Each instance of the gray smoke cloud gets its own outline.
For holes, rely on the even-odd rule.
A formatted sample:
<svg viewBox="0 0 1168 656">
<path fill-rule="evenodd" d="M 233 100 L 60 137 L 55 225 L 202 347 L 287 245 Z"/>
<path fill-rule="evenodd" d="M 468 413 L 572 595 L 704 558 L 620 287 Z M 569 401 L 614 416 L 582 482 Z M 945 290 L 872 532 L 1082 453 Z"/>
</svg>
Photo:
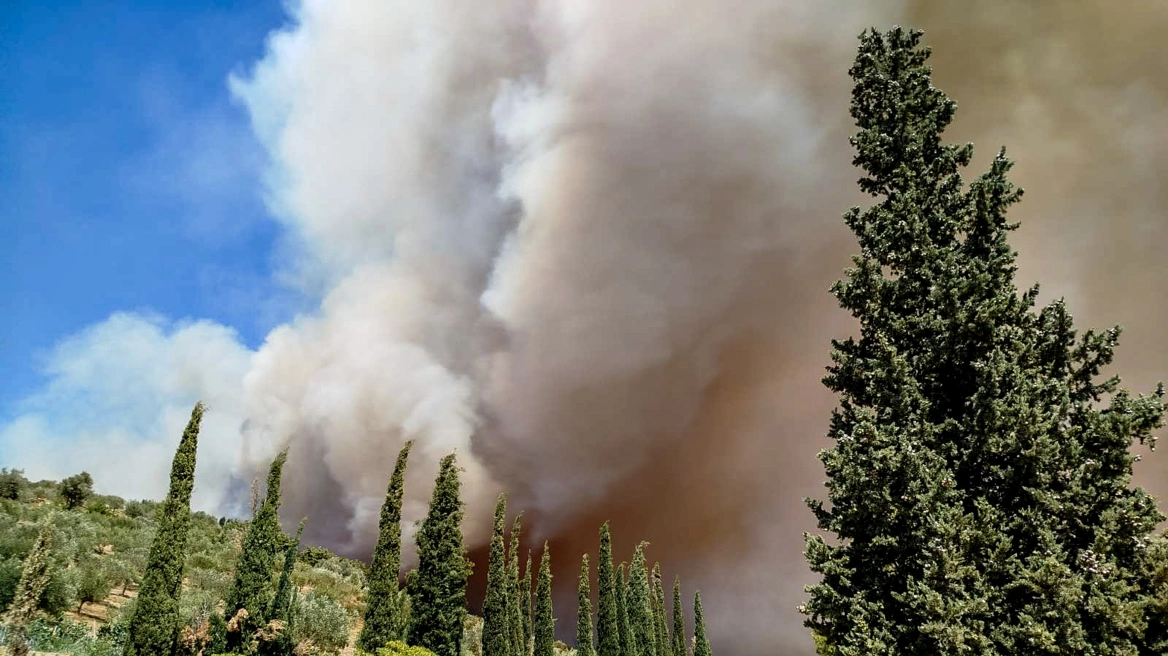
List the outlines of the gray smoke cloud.
<svg viewBox="0 0 1168 656">
<path fill-rule="evenodd" d="M 415 439 L 404 510 L 407 527 L 423 515 L 439 457 L 456 449 L 463 467 L 467 539 L 478 548 L 488 533 L 494 495 L 505 489 L 527 514 L 532 541 L 551 540 L 560 581 L 570 581 L 580 553 L 595 550 L 596 527 L 611 518 L 622 555 L 643 537 L 667 572 L 703 589 L 713 642 L 721 654 L 812 653 L 795 607 L 809 578 L 802 556 L 802 532 L 814 526 L 801 498 L 821 495 L 820 448 L 833 399 L 819 384 L 831 338 L 852 328 L 827 291 L 855 246 L 838 215 L 859 198 L 850 166 L 847 71 L 861 28 L 902 23 L 922 27 L 935 50 L 936 81 L 961 103 L 952 138 L 976 141 L 983 162 L 1004 143 L 1028 196 L 1019 210 L 1023 282 L 1043 280 L 1048 295 L 1066 295 L 1085 325 L 1129 327 L 1118 368 L 1143 389 L 1168 369 L 1161 333 L 1165 176 L 1168 171 L 1168 48 L 1158 38 L 1168 26 L 1168 8 L 1157 2 L 861 2 L 668 0 L 614 1 L 502 0 L 474 7 L 452 1 L 358 0 L 341 3 L 307 0 L 293 7 L 293 24 L 271 37 L 266 57 L 233 84 L 271 157 L 270 202 L 292 236 L 287 275 L 323 299 L 320 309 L 270 333 L 245 378 L 244 470 L 257 471 L 284 444 L 292 444 L 285 494 L 286 517 L 312 516 L 308 537 L 356 555 L 368 554 L 393 457 L 406 439 Z M 1168 463 L 1155 456 L 1138 474 L 1163 497 Z"/>
</svg>

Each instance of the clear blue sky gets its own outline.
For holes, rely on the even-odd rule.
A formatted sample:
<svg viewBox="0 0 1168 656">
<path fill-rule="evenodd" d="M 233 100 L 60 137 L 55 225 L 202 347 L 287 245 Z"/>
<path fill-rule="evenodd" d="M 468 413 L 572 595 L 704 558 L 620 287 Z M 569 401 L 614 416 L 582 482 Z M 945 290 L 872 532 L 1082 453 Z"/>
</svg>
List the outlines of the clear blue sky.
<svg viewBox="0 0 1168 656">
<path fill-rule="evenodd" d="M 39 368 L 49 350 L 63 338 L 123 310 L 156 312 L 170 319 L 207 318 L 236 328 L 245 343 L 254 348 L 271 326 L 288 317 L 296 300 L 291 291 L 274 288 L 271 272 L 278 226 L 267 214 L 262 201 L 262 152 L 251 135 L 245 110 L 230 97 L 225 78 L 261 57 L 266 35 L 286 21 L 282 4 L 266 0 L 242 3 L 165 1 L 78 2 L 11 0 L 0 2 L 0 309 L 0 420 L 11 413 L 13 403 L 43 382 Z"/>
</svg>

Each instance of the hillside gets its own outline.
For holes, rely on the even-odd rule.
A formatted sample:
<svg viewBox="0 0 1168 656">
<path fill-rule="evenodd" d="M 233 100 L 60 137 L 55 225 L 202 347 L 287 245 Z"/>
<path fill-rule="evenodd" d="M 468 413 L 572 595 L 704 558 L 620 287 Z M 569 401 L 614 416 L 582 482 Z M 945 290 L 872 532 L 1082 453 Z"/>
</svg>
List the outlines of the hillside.
<svg viewBox="0 0 1168 656">
<path fill-rule="evenodd" d="M 120 654 L 128 612 L 132 608 L 155 529 L 157 502 L 87 494 L 81 503 L 70 509 L 59 481 L 27 482 L 19 471 L 2 470 L 0 489 L 0 500 L 0 613 L 8 608 L 20 576 L 22 562 L 32 547 L 39 527 L 47 518 L 54 530 L 49 583 L 40 601 L 41 618 L 29 630 L 34 650 L 79 655 Z M 300 551 L 292 578 L 300 593 L 295 608 L 299 640 L 311 639 L 321 653 L 339 653 L 349 642 L 350 634 L 364 606 L 365 565 L 314 546 Z M 247 523 L 195 512 L 192 519 L 180 607 L 184 636 L 193 643 L 207 628 L 208 619 L 227 593 Z"/>
</svg>

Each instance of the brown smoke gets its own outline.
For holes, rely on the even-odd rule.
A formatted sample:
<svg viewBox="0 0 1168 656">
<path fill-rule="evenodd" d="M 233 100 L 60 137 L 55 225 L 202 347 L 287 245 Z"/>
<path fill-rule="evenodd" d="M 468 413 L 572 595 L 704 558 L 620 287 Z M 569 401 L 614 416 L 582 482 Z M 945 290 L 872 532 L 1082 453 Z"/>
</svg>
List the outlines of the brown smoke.
<svg viewBox="0 0 1168 656">
<path fill-rule="evenodd" d="M 343 3 L 304 2 L 294 27 L 273 37 L 268 56 L 238 88 L 273 159 L 272 198 L 299 246 L 289 273 L 324 296 L 320 312 L 272 332 L 249 373 L 245 458 L 254 468 L 291 440 L 286 516 L 311 515 L 310 536 L 356 555 L 368 554 L 392 458 L 405 439 L 416 439 L 407 491 L 406 520 L 421 518 L 439 456 L 457 448 L 463 466 L 468 540 L 481 547 L 495 493 L 505 488 L 526 512 L 530 544 L 551 539 L 561 595 L 560 630 L 570 632 L 570 586 L 580 553 L 595 550 L 597 525 L 611 518 L 619 557 L 628 559 L 636 540 L 650 540 L 650 557 L 703 592 L 713 641 L 719 654 L 811 653 L 796 607 L 810 578 L 802 558 L 802 532 L 814 526 L 801 498 L 820 495 L 822 472 L 816 459 L 833 399 L 819 385 L 830 339 L 851 328 L 827 291 L 855 248 L 838 215 L 858 201 L 847 142 L 848 69 L 860 29 L 901 22 L 924 28 L 936 52 L 937 83 L 961 103 L 952 138 L 977 142 L 981 163 L 1003 143 L 1018 162 L 1016 179 L 1029 191 L 1019 211 L 1023 282 L 1043 280 L 1048 294 L 1066 295 L 1086 326 L 1123 322 L 1130 330 L 1118 367 L 1141 389 L 1168 370 L 1168 349 L 1156 340 L 1166 309 L 1155 286 L 1166 269 L 1157 251 L 1167 231 L 1161 184 L 1168 170 L 1165 46 L 1155 45 L 1168 22 L 1161 2 L 868 2 L 661 0 L 572 2 L 503 0 L 473 9 L 463 3 L 369 0 Z M 1153 456 L 1141 478 L 1162 496 L 1168 464 Z"/>
</svg>

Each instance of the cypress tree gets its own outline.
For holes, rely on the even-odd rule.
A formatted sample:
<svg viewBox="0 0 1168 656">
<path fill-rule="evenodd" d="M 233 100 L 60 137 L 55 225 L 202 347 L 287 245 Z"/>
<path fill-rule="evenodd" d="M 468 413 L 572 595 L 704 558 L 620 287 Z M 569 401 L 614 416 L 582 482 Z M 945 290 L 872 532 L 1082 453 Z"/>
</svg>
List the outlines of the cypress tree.
<svg viewBox="0 0 1168 656">
<path fill-rule="evenodd" d="M 511 636 L 509 622 L 507 591 L 508 579 L 505 560 L 504 533 L 506 510 L 506 494 L 500 494 L 496 505 L 493 531 L 489 554 L 486 592 L 482 609 L 483 624 L 482 635 L 482 656 L 512 656 Z"/>
<path fill-rule="evenodd" d="M 554 645 L 555 639 L 552 594 L 551 590 L 550 549 L 545 541 L 540 568 L 536 595 L 535 612 L 533 627 L 533 656 L 554 656 Z"/>
<path fill-rule="evenodd" d="M 630 624 L 630 636 L 635 652 L 641 656 L 656 656 L 655 647 L 655 634 L 650 587 L 643 548 L 649 543 L 642 542 L 636 547 L 629 575 L 627 608 Z"/>
<path fill-rule="evenodd" d="M 194 483 L 198 435 L 206 407 L 199 401 L 194 407 L 173 459 L 168 495 L 157 511 L 156 520 L 157 527 L 139 590 L 135 608 L 128 624 L 124 652 L 126 656 L 158 656 L 172 653 L 176 644 L 179 628 L 179 603 L 188 535 L 191 524 L 190 502 Z"/>
<path fill-rule="evenodd" d="M 513 656 L 527 656 L 527 646 L 524 638 L 525 624 L 521 615 L 520 604 L 520 583 L 518 566 L 519 560 L 518 556 L 520 547 L 521 525 L 520 516 L 516 515 L 512 527 L 509 554 L 509 561 L 507 573 L 508 591 L 507 600 L 508 623 L 510 634 L 510 643 Z"/>
<path fill-rule="evenodd" d="M 625 656 L 620 638 L 617 601 L 617 580 L 613 569 L 610 528 L 607 521 L 600 529 L 600 542 L 598 562 L 597 656 Z"/>
<path fill-rule="evenodd" d="M 643 656 L 637 651 L 629 610 L 629 579 L 627 575 L 627 563 L 622 562 L 619 566 L 616 578 L 617 625 L 621 648 L 621 655 L 626 656 Z"/>
<path fill-rule="evenodd" d="M 399 580 L 401 565 L 401 519 L 404 490 L 404 479 L 410 450 L 413 440 L 406 442 L 399 452 L 388 486 L 379 521 L 379 536 L 371 563 L 363 628 L 357 639 L 357 645 L 360 649 L 372 653 L 391 641 L 401 639 L 404 627 L 401 606 L 399 602 Z"/>
<path fill-rule="evenodd" d="M 21 575 L 16 587 L 13 598 L 5 615 L 4 627 L 6 631 L 8 646 L 14 656 L 24 656 L 30 651 L 26 640 L 26 628 L 35 616 L 38 605 L 50 578 L 50 565 L 49 554 L 52 543 L 52 530 L 51 517 L 47 517 L 30 552 L 24 559 Z"/>
<path fill-rule="evenodd" d="M 228 648 L 236 649 L 247 641 L 256 628 L 263 625 L 266 620 L 264 614 L 270 603 L 269 589 L 277 551 L 282 538 L 278 515 L 282 470 L 287 457 L 287 449 L 279 453 L 270 466 L 264 498 L 243 539 L 242 550 L 237 562 L 234 581 L 226 600 L 226 617 L 230 620 L 241 610 L 246 610 L 247 619 L 238 623 L 239 630 L 228 633 Z"/>
<path fill-rule="evenodd" d="M 590 573 L 588 555 L 583 554 L 578 589 L 578 612 L 576 638 L 576 646 L 577 656 L 594 656 L 592 614 L 589 581 Z"/>
<path fill-rule="evenodd" d="M 653 594 L 652 601 L 654 632 L 654 648 L 657 656 L 669 656 L 670 649 L 665 614 L 663 584 L 660 563 L 656 562 L 652 571 Z"/>
<path fill-rule="evenodd" d="M 460 483 L 454 453 L 442 459 L 428 513 L 416 535 L 417 550 L 419 557 L 418 574 L 411 593 L 411 618 L 408 644 L 432 650 L 437 656 L 459 656 L 464 619 L 466 614 L 465 603 L 467 578 L 472 571 L 463 544 L 461 525 L 465 507 L 460 498 Z"/>
<path fill-rule="evenodd" d="M 695 624 L 694 649 L 693 656 L 712 656 L 711 646 L 707 637 L 703 614 L 700 591 L 695 594 L 694 608 Z"/>
<path fill-rule="evenodd" d="M 680 577 L 675 577 L 675 581 L 673 589 L 673 619 L 672 642 L 672 652 L 673 656 L 688 656 L 687 641 L 684 618 L 684 612 L 682 603 L 681 584 Z"/>
<path fill-rule="evenodd" d="M 532 597 L 533 592 L 532 579 L 532 555 L 529 549 L 519 597 L 521 618 L 523 625 L 523 641 L 525 654 L 529 654 L 533 648 L 532 643 L 533 620 Z"/>
<path fill-rule="evenodd" d="M 1151 655 L 1159 651 L 1144 628 L 1157 583 L 1142 562 L 1161 516 L 1149 494 L 1130 487 L 1133 442 L 1148 443 L 1164 417 L 1162 385 L 1150 396 L 1134 397 L 1099 372 L 1112 361 L 1120 330 L 1077 334 L 1065 303 L 1057 300 L 1036 312 L 1037 288 L 1018 293 L 1006 211 L 1022 194 L 1006 177 L 1011 165 L 1002 151 L 966 191 L 960 174 L 972 157 L 972 147 L 942 144 L 941 135 L 954 116 L 956 104 L 932 84 L 920 32 L 898 29 L 864 32 L 854 65 L 851 113 L 857 124 L 855 164 L 864 170 L 861 189 L 879 200 L 870 209 L 850 209 L 844 220 L 858 238 L 861 253 L 832 293 L 858 320 L 860 337 L 834 342 L 826 386 L 841 397 L 828 431 L 834 445 L 820 453 L 827 473 L 828 503 L 809 502 L 821 530 L 835 537 L 808 536 L 806 553 L 811 569 L 821 577 L 802 610 L 818 641 L 831 653 L 910 656 L 967 653 L 992 655 L 1050 653 Z"/>
<path fill-rule="evenodd" d="M 303 518 L 300 523 L 296 535 L 295 540 L 291 542 L 283 557 L 283 565 L 276 592 L 267 612 L 267 619 L 288 622 L 292 590 L 292 583 L 291 579 L 300 545 L 303 531 L 307 518 Z"/>
</svg>

